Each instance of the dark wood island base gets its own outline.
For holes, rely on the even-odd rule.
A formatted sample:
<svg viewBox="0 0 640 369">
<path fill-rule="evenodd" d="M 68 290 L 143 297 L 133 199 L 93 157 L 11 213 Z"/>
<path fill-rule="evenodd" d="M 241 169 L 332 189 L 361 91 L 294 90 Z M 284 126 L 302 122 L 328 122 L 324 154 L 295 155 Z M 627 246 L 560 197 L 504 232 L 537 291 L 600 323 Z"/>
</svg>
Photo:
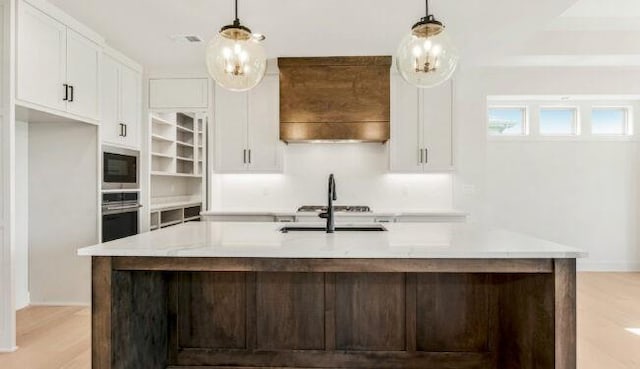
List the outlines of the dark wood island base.
<svg viewBox="0 0 640 369">
<path fill-rule="evenodd" d="M 92 359 L 93 369 L 279 368 L 442 369 L 488 368 L 495 369 L 576 369 L 576 314 L 575 259 L 322 259 L 111 257 L 93 256 Z"/>
</svg>

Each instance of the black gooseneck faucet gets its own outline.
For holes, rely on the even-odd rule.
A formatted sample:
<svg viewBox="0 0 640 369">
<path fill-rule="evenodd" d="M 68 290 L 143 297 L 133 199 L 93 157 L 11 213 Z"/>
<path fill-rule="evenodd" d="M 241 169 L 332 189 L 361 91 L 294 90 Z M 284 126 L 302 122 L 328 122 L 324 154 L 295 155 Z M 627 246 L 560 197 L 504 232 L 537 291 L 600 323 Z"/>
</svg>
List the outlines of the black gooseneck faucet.
<svg viewBox="0 0 640 369">
<path fill-rule="evenodd" d="M 335 231 L 334 209 L 333 205 L 333 201 L 337 201 L 336 185 L 335 181 L 334 174 L 330 174 L 328 184 L 328 203 L 327 212 L 320 214 L 320 218 L 326 218 L 327 220 L 326 233 L 334 233 Z"/>
</svg>

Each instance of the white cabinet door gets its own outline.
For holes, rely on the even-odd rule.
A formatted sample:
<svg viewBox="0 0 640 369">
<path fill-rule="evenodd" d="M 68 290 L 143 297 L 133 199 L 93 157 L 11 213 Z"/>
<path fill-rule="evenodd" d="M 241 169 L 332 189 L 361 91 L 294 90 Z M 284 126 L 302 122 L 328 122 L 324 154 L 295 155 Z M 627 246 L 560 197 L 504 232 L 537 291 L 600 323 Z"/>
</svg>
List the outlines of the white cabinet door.
<svg viewBox="0 0 640 369">
<path fill-rule="evenodd" d="M 121 64 L 120 73 L 120 120 L 125 126 L 124 145 L 135 148 L 138 148 L 140 144 L 141 113 L 141 75 L 137 72 Z"/>
<path fill-rule="evenodd" d="M 208 107 L 208 79 L 204 78 L 191 79 L 179 78 L 174 79 L 152 79 L 149 83 L 149 104 L 151 109 L 169 109 L 173 108 L 190 109 L 199 109 Z"/>
<path fill-rule="evenodd" d="M 100 47 L 86 38 L 68 28 L 67 33 L 67 80 L 71 90 L 69 99 L 67 103 L 68 112 L 83 117 L 98 120 L 99 109 L 98 105 L 99 67 L 101 52 Z"/>
<path fill-rule="evenodd" d="M 216 145 L 216 166 L 218 171 L 223 172 L 238 172 L 245 171 L 247 158 L 247 127 L 248 93 L 244 92 L 234 92 L 228 91 L 222 88 L 216 88 L 215 99 L 215 119 Z"/>
<path fill-rule="evenodd" d="M 421 153 L 422 137 L 422 128 L 419 95 L 419 90 L 414 86 L 409 85 L 399 74 L 392 73 L 391 80 L 391 94 L 392 98 L 391 105 L 392 116 L 391 125 L 391 134 L 389 146 L 390 154 L 390 170 L 394 172 L 423 172 Z"/>
<path fill-rule="evenodd" d="M 440 85 L 435 87 L 422 90 L 423 107 L 424 133 L 423 146 L 425 154 L 424 167 L 425 171 L 445 171 L 453 169 L 452 138 L 452 81 L 450 80 Z"/>
<path fill-rule="evenodd" d="M 279 75 L 266 75 L 261 84 L 249 92 L 248 108 L 248 147 L 249 151 L 248 166 L 248 171 L 263 172 L 268 172 L 279 171 L 281 168 L 281 144 L 279 140 Z"/>
<path fill-rule="evenodd" d="M 64 85 L 66 81 L 66 26 L 50 17 L 37 9 L 24 2 L 19 2 L 18 31 L 17 84 L 17 99 L 62 111 L 66 110 L 65 91 Z"/>
<path fill-rule="evenodd" d="M 102 60 L 101 69 L 101 137 L 103 142 L 115 144 L 122 144 L 122 132 L 120 122 L 120 87 L 119 83 L 120 75 L 120 67 L 118 62 L 105 55 Z"/>
</svg>

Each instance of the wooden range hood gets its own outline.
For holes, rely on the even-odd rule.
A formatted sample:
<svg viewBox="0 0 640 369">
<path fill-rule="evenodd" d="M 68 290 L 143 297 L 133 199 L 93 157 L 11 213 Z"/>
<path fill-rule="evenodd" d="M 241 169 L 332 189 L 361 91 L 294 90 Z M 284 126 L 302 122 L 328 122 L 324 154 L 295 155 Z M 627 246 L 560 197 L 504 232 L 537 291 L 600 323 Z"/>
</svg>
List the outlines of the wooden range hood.
<svg viewBox="0 0 640 369">
<path fill-rule="evenodd" d="M 392 60 L 391 56 L 368 56 L 364 57 L 336 57 L 278 58 L 278 65 L 280 72 L 280 139 L 285 142 L 342 141 L 375 142 L 386 142 L 390 136 L 390 69 Z"/>
</svg>

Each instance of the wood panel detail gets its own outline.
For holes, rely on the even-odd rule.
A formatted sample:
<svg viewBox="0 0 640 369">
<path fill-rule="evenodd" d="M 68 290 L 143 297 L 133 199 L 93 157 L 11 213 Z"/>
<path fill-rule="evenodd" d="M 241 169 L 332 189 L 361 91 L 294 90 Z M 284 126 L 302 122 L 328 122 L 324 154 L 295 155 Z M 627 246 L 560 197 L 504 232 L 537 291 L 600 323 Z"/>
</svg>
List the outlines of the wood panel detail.
<svg viewBox="0 0 640 369">
<path fill-rule="evenodd" d="M 491 355 L 484 353 L 433 353 L 417 352 L 413 353 L 401 352 L 369 351 L 270 351 L 264 350 L 254 351 L 250 353 L 233 351 L 197 350 L 183 350 L 179 355 L 181 367 L 186 368 L 190 367 L 225 368 L 267 368 L 271 369 L 282 368 L 324 368 L 383 369 L 494 369 Z"/>
<path fill-rule="evenodd" d="M 113 268 L 117 270 L 191 271 L 249 272 L 381 272 L 436 273 L 553 273 L 553 261 L 548 259 L 339 259 L 251 258 L 192 258 L 170 257 L 117 257 L 113 259 Z"/>
<path fill-rule="evenodd" d="M 367 57 L 345 58 L 333 57 L 331 58 L 295 58 L 279 59 L 280 77 L 280 118 L 281 124 L 281 140 L 292 141 L 310 139 L 353 139 L 384 142 L 389 139 L 390 105 L 390 75 L 391 57 Z M 370 128 L 366 123 L 374 123 Z"/>
<path fill-rule="evenodd" d="M 554 275 L 528 275 L 506 275 L 497 277 L 499 288 L 499 315 L 498 368 L 515 368 L 524 369 L 555 368 L 554 359 L 554 329 L 555 325 L 554 312 Z"/>
<path fill-rule="evenodd" d="M 576 320 L 576 259 L 557 259 L 554 261 L 555 315 L 555 369 L 576 369 L 577 363 L 577 356 L 576 347 L 577 343 Z"/>
<path fill-rule="evenodd" d="M 111 357 L 113 349 L 111 344 L 112 334 L 111 324 L 112 320 L 112 258 L 108 257 L 92 257 L 92 369 L 111 369 Z"/>
<path fill-rule="evenodd" d="M 225 348 L 242 349 L 246 347 L 246 306 L 245 273 L 227 273 L 195 272 L 193 273 L 182 273 L 179 278 L 180 283 L 179 294 L 179 323 L 178 327 L 179 337 L 179 348 Z"/>
<path fill-rule="evenodd" d="M 167 367 L 168 349 L 167 331 L 168 333 L 167 310 L 167 283 L 162 273 L 144 272 L 132 272 L 114 271 L 112 279 L 113 283 L 112 328 L 112 369 L 124 369 L 140 367 L 140 363 L 144 363 L 144 368 L 155 369 L 163 369 Z"/>
<path fill-rule="evenodd" d="M 488 274 L 418 274 L 417 289 L 417 349 L 421 351 L 442 352 L 481 352 L 488 351 L 492 333 L 497 327 L 490 327 L 490 280 Z"/>
<path fill-rule="evenodd" d="M 336 349 L 341 350 L 398 351 L 405 350 L 405 275 L 401 273 L 341 273 L 336 275 L 336 312 L 335 316 L 336 326 Z"/>
<path fill-rule="evenodd" d="M 257 273 L 256 284 L 256 298 L 257 350 L 313 350 L 323 349 L 325 345 L 324 326 L 325 316 L 324 295 L 324 273 L 270 273 Z"/>
<path fill-rule="evenodd" d="M 102 369 L 147 368 L 245 368 L 442 369 L 464 368 L 485 369 L 511 368 L 526 369 L 575 369 L 575 260 L 469 260 L 285 259 L 123 258 L 93 257 L 92 367 Z"/>
</svg>

